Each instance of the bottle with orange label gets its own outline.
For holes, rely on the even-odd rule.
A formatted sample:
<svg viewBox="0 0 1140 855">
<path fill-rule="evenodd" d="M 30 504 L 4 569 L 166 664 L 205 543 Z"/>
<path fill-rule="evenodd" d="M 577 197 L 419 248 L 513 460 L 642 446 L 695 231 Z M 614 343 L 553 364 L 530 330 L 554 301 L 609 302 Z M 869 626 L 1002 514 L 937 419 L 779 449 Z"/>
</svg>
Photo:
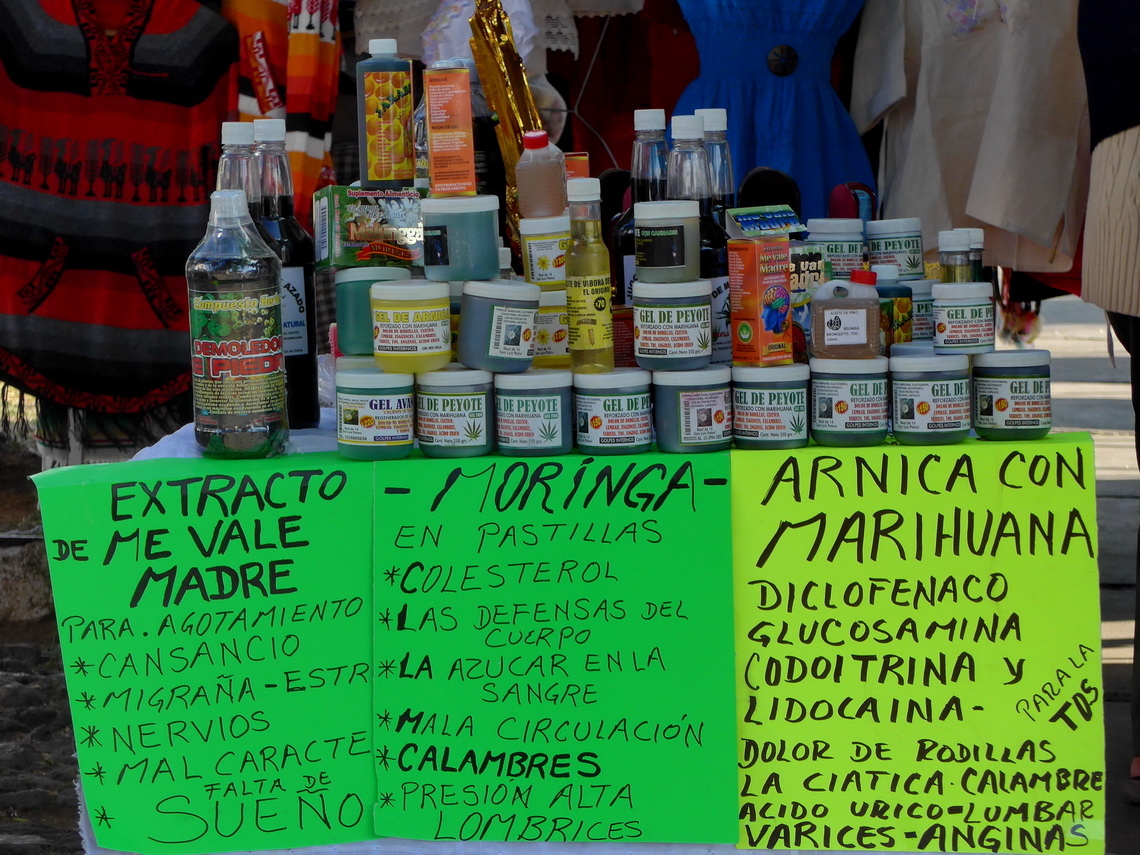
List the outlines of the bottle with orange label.
<svg viewBox="0 0 1140 855">
<path fill-rule="evenodd" d="M 412 92 L 412 61 L 396 57 L 396 39 L 371 39 L 368 46 L 370 57 L 359 62 L 357 68 L 358 110 L 361 178 L 361 186 L 365 188 L 396 188 L 413 186 L 415 177 L 415 151 L 412 127 L 414 104 Z"/>
</svg>

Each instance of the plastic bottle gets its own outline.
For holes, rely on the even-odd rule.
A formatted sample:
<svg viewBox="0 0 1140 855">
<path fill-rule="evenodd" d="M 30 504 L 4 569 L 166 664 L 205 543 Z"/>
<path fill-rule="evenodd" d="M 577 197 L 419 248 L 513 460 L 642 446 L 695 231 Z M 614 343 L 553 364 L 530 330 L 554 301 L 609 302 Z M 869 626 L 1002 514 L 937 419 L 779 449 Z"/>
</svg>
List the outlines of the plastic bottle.
<svg viewBox="0 0 1140 855">
<path fill-rule="evenodd" d="M 357 63 L 357 88 L 361 187 L 366 188 L 400 188 L 413 186 L 415 177 L 415 145 L 412 125 L 414 100 L 412 96 L 412 61 L 396 57 L 397 44 L 395 39 L 371 39 L 368 44 L 369 57 Z"/>
<path fill-rule="evenodd" d="M 674 116 L 672 120 L 674 148 L 669 152 L 667 190 L 668 199 L 677 200 L 694 200 L 699 203 L 700 251 L 699 278 L 712 282 L 713 364 L 732 364 L 731 314 L 729 300 L 727 233 L 717 222 L 713 214 L 711 175 L 703 141 L 704 121 L 698 116 Z"/>
<path fill-rule="evenodd" d="M 851 280 L 832 280 L 820 286 L 812 300 L 811 329 L 812 352 L 815 357 L 830 359 L 866 359 L 879 356 L 881 351 L 880 337 L 881 321 L 880 299 L 875 287 L 877 275 L 869 271 L 856 270 L 851 272 Z"/>
<path fill-rule="evenodd" d="M 313 240 L 295 217 L 293 188 L 289 159 L 285 147 L 285 121 L 277 118 L 253 121 L 256 146 L 254 161 L 259 171 L 262 190 L 262 226 L 277 241 L 275 249 L 282 263 L 281 288 L 282 339 L 286 366 L 287 402 L 290 426 L 297 429 L 318 427 L 320 419 L 317 362 L 316 302 L 314 272 L 315 248 Z"/>
<path fill-rule="evenodd" d="M 520 216 L 525 218 L 561 216 L 567 206 L 565 157 L 563 153 L 549 141 L 546 131 L 524 132 L 524 150 L 516 166 L 516 182 L 518 190 Z"/>
<path fill-rule="evenodd" d="M 280 261 L 271 249 L 256 236 L 242 190 L 220 190 L 211 194 L 211 211 L 206 234 L 188 258 L 185 271 L 188 285 L 195 439 L 206 457 L 226 458 L 260 458 L 282 453 L 289 434 L 285 404 L 285 370 L 281 336 Z"/>
<path fill-rule="evenodd" d="M 613 324 L 610 304 L 611 286 L 609 256 L 601 236 L 600 213 L 600 182 L 595 178 L 580 178 L 567 181 L 567 193 L 570 205 L 571 244 L 567 257 L 566 293 L 569 318 L 569 345 L 572 371 L 590 373 L 610 372 L 614 367 Z"/>
<path fill-rule="evenodd" d="M 727 137 L 727 111 L 722 108 L 703 108 L 695 110 L 695 114 L 704 120 L 703 142 L 709 161 L 713 194 L 713 213 L 722 228 L 726 228 L 726 210 L 735 207 L 736 189 L 730 149 Z"/>
<path fill-rule="evenodd" d="M 940 230 L 938 234 L 939 250 L 939 261 L 941 269 L 941 281 L 945 283 L 979 281 L 973 278 L 973 268 L 970 256 L 970 234 L 968 229 Z"/>
<path fill-rule="evenodd" d="M 631 204 L 614 222 L 611 244 L 611 269 L 614 285 L 613 304 L 628 305 L 632 302 L 632 283 L 635 278 L 634 204 L 665 199 L 667 186 L 666 177 L 668 147 L 665 137 L 665 112 L 659 108 L 634 111 L 634 124 L 635 136 L 632 149 L 630 177 Z"/>
<path fill-rule="evenodd" d="M 216 190 L 241 190 L 245 193 L 252 226 L 263 241 L 276 251 L 276 242 L 261 223 L 261 211 L 262 197 L 259 170 L 254 165 L 254 131 L 252 122 L 223 122 L 222 127 L 222 150 L 218 165 Z"/>
</svg>

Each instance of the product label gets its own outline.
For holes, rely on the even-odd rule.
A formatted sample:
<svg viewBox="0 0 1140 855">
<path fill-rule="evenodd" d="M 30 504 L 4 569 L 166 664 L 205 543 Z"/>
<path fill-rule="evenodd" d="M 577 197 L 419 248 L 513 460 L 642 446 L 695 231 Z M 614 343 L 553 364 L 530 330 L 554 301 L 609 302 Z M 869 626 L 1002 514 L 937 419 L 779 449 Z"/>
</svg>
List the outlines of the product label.
<svg viewBox="0 0 1140 855">
<path fill-rule="evenodd" d="M 515 307 L 494 306 L 492 310 L 487 355 L 491 357 L 524 359 L 533 357 L 535 352 L 534 329 L 538 310 Z"/>
<path fill-rule="evenodd" d="M 567 310 L 561 306 L 551 308 L 540 308 L 536 317 L 535 338 L 535 350 L 534 355 L 536 359 L 544 357 L 568 357 L 569 350 L 568 345 L 569 332 L 568 327 L 569 316 Z"/>
<path fill-rule="evenodd" d="M 415 176 L 414 141 L 412 130 L 413 104 L 411 74 L 407 71 L 366 71 L 363 76 L 364 110 L 360 118 L 365 124 L 367 151 L 361 155 L 366 158 L 368 180 L 413 180 Z"/>
<path fill-rule="evenodd" d="M 975 377 L 973 381 L 975 406 L 975 427 L 1002 429 L 1051 428 L 1051 382 L 1049 377 Z"/>
<path fill-rule="evenodd" d="M 577 393 L 574 398 L 577 445 L 585 447 L 635 447 L 650 444 L 652 435 L 651 428 L 650 394 L 646 393 L 633 393 L 625 395 L 596 395 Z"/>
<path fill-rule="evenodd" d="M 436 225 L 434 226 L 425 226 L 423 230 L 423 262 L 425 266 L 450 266 L 447 225 Z"/>
<path fill-rule="evenodd" d="M 712 351 L 712 339 L 711 308 L 708 302 L 704 301 L 680 306 L 653 308 L 640 305 L 634 305 L 634 334 L 636 355 L 644 357 L 659 357 L 680 358 L 707 355 Z"/>
<path fill-rule="evenodd" d="M 281 279 L 281 303 L 283 349 L 287 356 L 305 355 L 309 352 L 308 341 L 308 323 L 311 316 L 306 301 L 304 267 L 283 267 Z"/>
<path fill-rule="evenodd" d="M 830 346 L 839 345 L 860 344 L 868 341 L 868 329 L 867 324 L 868 310 L 860 308 L 824 308 L 822 312 L 823 316 L 824 344 Z"/>
<path fill-rule="evenodd" d="M 562 414 L 562 397 L 558 395 L 511 395 L 500 392 L 496 396 L 496 433 L 499 446 L 523 449 L 558 449 L 563 443 Z"/>
<path fill-rule="evenodd" d="M 407 445 L 413 441 L 413 396 L 411 392 L 392 394 L 378 390 L 373 394 L 353 394 L 337 391 L 337 442 L 354 445 L 383 446 Z"/>
<path fill-rule="evenodd" d="M 488 427 L 488 392 L 462 393 L 432 393 L 416 392 L 416 436 L 421 445 L 430 444 L 439 447 L 475 447 L 489 444 Z"/>
<path fill-rule="evenodd" d="M 472 195 L 476 192 L 472 114 L 469 70 L 465 68 L 429 69 L 423 73 L 424 97 L 426 108 L 430 184 L 432 193 L 437 196 Z"/>
<path fill-rule="evenodd" d="M 569 233 L 548 235 L 526 236 L 521 237 L 525 279 L 528 283 L 541 285 L 555 283 L 561 284 L 566 282 L 566 253 L 570 244 Z"/>
<path fill-rule="evenodd" d="M 193 401 L 198 424 L 216 426 L 218 416 L 242 416 L 254 424 L 280 420 L 285 407 L 284 351 L 280 328 L 281 294 L 274 282 L 267 288 L 237 292 L 189 290 L 189 301 L 192 354 Z"/>
<path fill-rule="evenodd" d="M 733 437 L 757 440 L 792 440 L 803 441 L 807 439 L 807 389 L 757 390 L 737 387 L 733 392 Z"/>
<path fill-rule="evenodd" d="M 916 341 L 933 339 L 933 300 L 931 296 L 921 299 L 912 300 L 912 340 Z"/>
<path fill-rule="evenodd" d="M 634 255 L 624 255 L 622 259 L 622 268 L 623 280 L 617 287 L 614 300 L 616 305 L 632 305 L 633 284 L 636 279 L 636 264 Z"/>
<path fill-rule="evenodd" d="M 711 301 L 712 345 L 712 364 L 731 364 L 733 360 L 732 345 L 732 323 L 729 276 L 711 278 L 712 292 Z M 788 312 L 788 304 L 786 300 L 782 308 L 775 311 L 781 318 L 777 329 L 781 329 Z"/>
<path fill-rule="evenodd" d="M 854 432 L 859 433 L 885 431 L 887 426 L 888 407 L 886 379 L 827 380 L 812 378 L 812 431 Z"/>
<path fill-rule="evenodd" d="M 729 301 L 727 307 L 731 324 L 731 358 L 743 363 L 760 364 L 780 364 L 793 361 L 794 355 L 791 315 L 790 274 L 790 249 L 787 236 L 781 235 L 772 238 L 743 240 L 735 239 L 728 242 Z M 714 299 L 713 310 L 714 336 L 718 316 L 723 314 Z M 721 358 L 715 349 L 717 341 L 714 337 L 714 362 Z"/>
<path fill-rule="evenodd" d="M 802 363 L 807 363 L 810 347 L 811 321 L 811 299 L 822 282 L 836 277 L 829 274 L 831 266 L 826 254 L 819 248 L 823 245 L 810 244 L 790 246 L 791 265 L 789 288 L 791 302 L 792 340 L 794 361 Z"/>
<path fill-rule="evenodd" d="M 945 348 L 962 347 L 992 346 L 994 342 L 994 305 L 990 299 L 974 303 L 949 306 L 935 302 L 933 310 L 933 341 L 936 346 Z"/>
<path fill-rule="evenodd" d="M 898 342 L 910 342 L 912 338 L 912 299 L 907 297 L 886 297 L 880 299 L 880 343 L 883 347 L 883 353 L 889 353 L 889 345 Z"/>
<path fill-rule="evenodd" d="M 569 349 L 574 350 L 593 350 L 613 346 L 612 316 L 610 307 L 611 291 L 611 279 L 609 275 L 588 277 L 567 277 L 567 305 L 570 322 L 569 329 Z"/>
<path fill-rule="evenodd" d="M 732 437 L 733 427 L 733 415 L 731 393 L 728 388 L 718 389 L 683 391 L 676 392 L 678 412 L 678 437 L 681 444 L 703 444 L 721 442 Z"/>
<path fill-rule="evenodd" d="M 373 309 L 373 334 L 374 352 L 381 354 L 407 354 L 414 355 L 450 352 L 451 341 L 450 322 L 450 309 L 448 303 L 443 302 L 438 306 L 413 309 Z"/>
<path fill-rule="evenodd" d="M 913 381 L 892 380 L 892 411 L 893 427 L 895 431 L 930 433 L 968 429 L 970 425 L 970 381 L 964 378 L 951 380 Z"/>
<path fill-rule="evenodd" d="M 679 268 L 685 266 L 685 242 L 684 227 L 680 225 L 664 226 L 640 226 L 635 224 L 635 266 L 646 268 Z"/>
<path fill-rule="evenodd" d="M 813 243 L 814 246 L 821 248 L 832 269 L 832 278 L 849 279 L 851 271 L 862 269 L 863 265 L 865 247 L 862 241 L 832 241 Z"/>
<path fill-rule="evenodd" d="M 921 235 L 914 234 L 887 238 L 877 237 L 869 238 L 868 243 L 869 260 L 872 265 L 881 264 L 893 264 L 898 267 L 900 280 L 924 278 L 925 273 Z"/>
<path fill-rule="evenodd" d="M 319 262 L 329 258 L 330 251 L 329 214 L 330 200 L 327 196 L 315 197 L 313 203 L 313 208 L 315 247 L 315 260 Z"/>
</svg>

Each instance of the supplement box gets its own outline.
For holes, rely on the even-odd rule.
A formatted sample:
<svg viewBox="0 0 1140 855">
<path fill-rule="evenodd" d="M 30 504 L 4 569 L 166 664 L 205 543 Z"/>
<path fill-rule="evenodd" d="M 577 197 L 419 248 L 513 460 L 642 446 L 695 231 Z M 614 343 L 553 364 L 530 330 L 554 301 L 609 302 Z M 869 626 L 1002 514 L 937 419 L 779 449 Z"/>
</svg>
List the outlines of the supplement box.
<svg viewBox="0 0 1140 855">
<path fill-rule="evenodd" d="M 423 73 L 424 95 L 427 105 L 426 111 L 430 186 L 433 197 L 452 196 L 472 196 L 476 194 L 476 181 L 471 99 L 470 74 L 466 67 L 454 68 L 429 68 Z"/>
<path fill-rule="evenodd" d="M 793 361 L 807 364 L 810 353 L 810 302 L 820 284 L 832 278 L 830 263 L 820 245 L 791 240 L 789 245 L 790 257 L 790 272 L 789 289 L 791 304 Z"/>
<path fill-rule="evenodd" d="M 728 240 L 728 257 L 733 363 L 749 365 L 776 365 L 790 363 L 794 360 L 791 305 L 789 241 L 785 234 L 771 237 Z"/>
<path fill-rule="evenodd" d="M 413 188 L 385 190 L 340 186 L 328 186 L 316 191 L 313 198 L 314 234 L 316 246 L 316 269 L 375 266 L 386 267 L 423 267 L 423 231 L 418 192 Z"/>
</svg>

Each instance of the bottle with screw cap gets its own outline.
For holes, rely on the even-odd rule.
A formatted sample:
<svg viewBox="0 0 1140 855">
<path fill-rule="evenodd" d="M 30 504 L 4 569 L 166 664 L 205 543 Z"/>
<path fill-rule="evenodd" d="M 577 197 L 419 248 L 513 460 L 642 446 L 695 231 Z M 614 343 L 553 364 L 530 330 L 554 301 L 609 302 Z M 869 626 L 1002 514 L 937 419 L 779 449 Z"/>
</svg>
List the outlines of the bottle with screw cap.
<svg viewBox="0 0 1140 855">
<path fill-rule="evenodd" d="M 369 57 L 357 63 L 357 87 L 361 184 L 362 188 L 404 188 L 413 186 L 415 177 L 415 145 L 412 122 L 414 105 L 412 63 L 397 56 L 397 43 L 395 39 L 371 39 L 368 44 Z"/>
<path fill-rule="evenodd" d="M 518 193 L 520 216 L 524 218 L 533 218 L 561 216 L 567 207 L 565 158 L 561 150 L 551 143 L 545 130 L 525 132 L 523 138 L 524 150 L 516 166 L 516 182 Z"/>
<path fill-rule="evenodd" d="M 703 108 L 695 110 L 695 114 L 704 120 L 704 144 L 708 157 L 712 182 L 714 215 L 722 228 L 726 228 L 726 210 L 735 207 L 735 185 L 731 154 L 727 137 L 727 111 L 723 108 Z"/>
<path fill-rule="evenodd" d="M 271 249 L 277 250 L 276 242 L 261 224 L 261 204 L 260 173 L 254 162 L 254 131 L 252 122 L 223 122 L 221 132 L 222 150 L 218 165 L 216 190 L 242 189 L 246 196 L 248 209 L 252 222 L 251 226 Z"/>
<path fill-rule="evenodd" d="M 610 303 L 611 289 L 609 255 L 602 239 L 600 220 L 600 181 L 595 178 L 578 178 L 567 181 L 571 228 L 571 245 L 567 255 L 566 295 L 569 318 L 569 346 L 572 371 L 584 373 L 603 373 L 614 369 L 613 323 Z"/>
<path fill-rule="evenodd" d="M 941 268 L 941 276 L 942 282 L 968 282 L 975 281 L 972 277 L 972 266 L 970 256 L 970 235 L 967 229 L 940 230 L 938 234 L 939 250 L 939 261 Z"/>
<path fill-rule="evenodd" d="M 635 135 L 631 158 L 630 182 L 631 204 L 615 221 L 611 241 L 611 267 L 614 284 L 614 305 L 629 305 L 632 301 L 631 285 L 635 277 L 635 260 L 634 205 L 640 202 L 665 200 L 668 147 L 665 137 L 665 112 L 659 108 L 634 111 L 634 125 Z"/>
</svg>

